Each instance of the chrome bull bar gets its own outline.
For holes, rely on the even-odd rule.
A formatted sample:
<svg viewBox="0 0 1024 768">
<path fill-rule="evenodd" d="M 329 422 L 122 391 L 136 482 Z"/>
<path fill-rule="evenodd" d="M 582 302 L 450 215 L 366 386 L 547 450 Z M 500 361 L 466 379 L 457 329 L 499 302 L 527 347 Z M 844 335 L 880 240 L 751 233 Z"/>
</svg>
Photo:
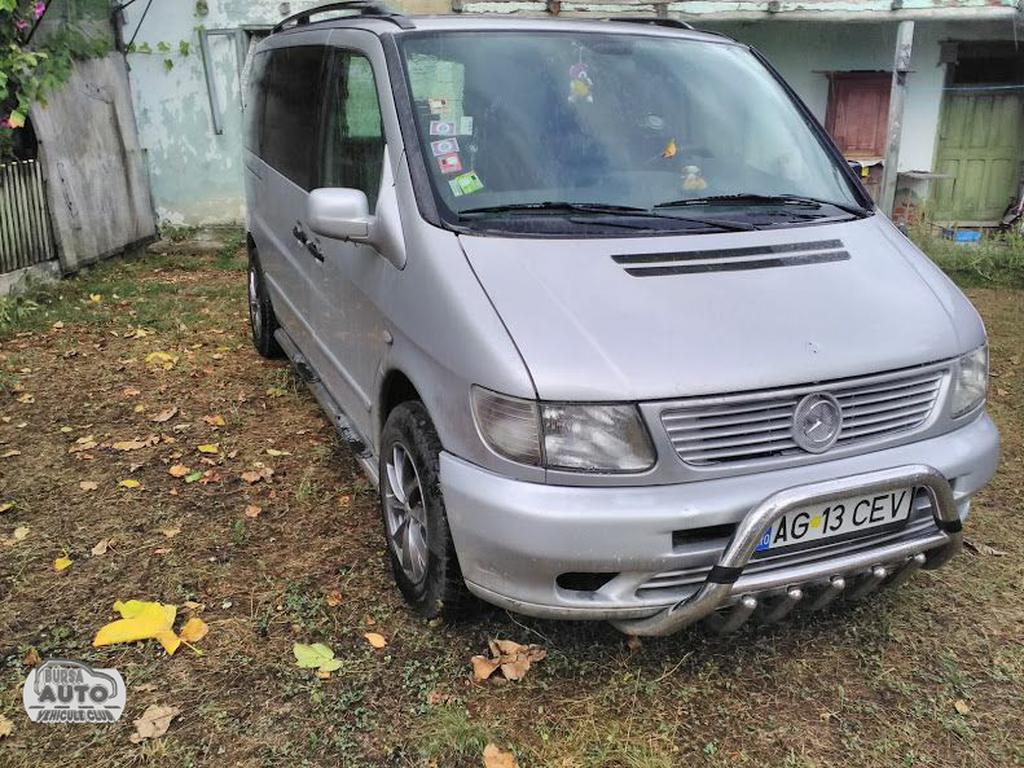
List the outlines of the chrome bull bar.
<svg viewBox="0 0 1024 768">
<path fill-rule="evenodd" d="M 769 497 L 750 511 L 738 525 L 728 545 L 703 584 L 695 594 L 647 618 L 615 620 L 613 625 L 627 634 L 650 636 L 668 635 L 709 616 L 737 595 L 742 596 L 731 616 L 721 620 L 722 629 L 734 628 L 753 613 L 758 602 L 748 593 L 776 588 L 786 589 L 789 608 L 802 598 L 799 585 L 831 578 L 825 602 L 838 595 L 845 585 L 842 575 L 868 570 L 872 589 L 890 574 L 883 565 L 903 561 L 911 571 L 924 564 L 923 552 L 930 549 L 926 567 L 935 568 L 945 563 L 958 552 L 962 544 L 962 525 L 949 482 L 939 471 L 927 465 L 907 465 L 785 489 Z M 838 500 L 857 493 L 867 495 L 908 487 L 923 490 L 929 494 L 937 531 L 931 536 L 878 547 L 863 552 L 836 556 L 823 561 L 812 568 L 796 568 L 762 576 L 741 577 L 765 531 L 782 516 L 799 507 Z M 778 618 L 780 611 L 768 619 Z"/>
</svg>

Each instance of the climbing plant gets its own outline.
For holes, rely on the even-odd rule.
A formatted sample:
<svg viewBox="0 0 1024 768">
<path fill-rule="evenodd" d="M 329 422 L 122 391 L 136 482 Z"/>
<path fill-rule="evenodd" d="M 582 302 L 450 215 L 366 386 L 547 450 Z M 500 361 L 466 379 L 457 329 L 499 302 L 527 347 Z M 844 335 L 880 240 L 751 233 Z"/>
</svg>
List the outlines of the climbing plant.
<svg viewBox="0 0 1024 768">
<path fill-rule="evenodd" d="M 13 147 L 14 132 L 25 125 L 29 110 L 35 104 L 45 104 L 47 96 L 62 86 L 70 78 L 73 60 L 105 55 L 110 49 L 109 41 L 92 35 L 72 22 L 62 23 L 42 40 L 29 42 L 33 31 L 46 12 L 47 4 L 41 0 L 0 0 L 0 160 L 9 159 Z"/>
</svg>

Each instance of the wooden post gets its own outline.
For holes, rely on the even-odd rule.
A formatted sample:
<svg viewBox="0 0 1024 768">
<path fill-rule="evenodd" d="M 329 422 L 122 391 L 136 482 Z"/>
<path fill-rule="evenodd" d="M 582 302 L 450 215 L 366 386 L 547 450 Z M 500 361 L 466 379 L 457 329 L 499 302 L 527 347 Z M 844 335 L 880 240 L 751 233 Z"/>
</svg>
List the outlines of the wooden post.
<svg viewBox="0 0 1024 768">
<path fill-rule="evenodd" d="M 882 181 L 881 182 L 878 205 L 885 214 L 892 217 L 897 183 L 899 158 L 907 84 L 907 76 L 909 72 L 913 45 L 914 21 L 901 21 L 898 26 L 889 106 L 887 138 Z"/>
</svg>

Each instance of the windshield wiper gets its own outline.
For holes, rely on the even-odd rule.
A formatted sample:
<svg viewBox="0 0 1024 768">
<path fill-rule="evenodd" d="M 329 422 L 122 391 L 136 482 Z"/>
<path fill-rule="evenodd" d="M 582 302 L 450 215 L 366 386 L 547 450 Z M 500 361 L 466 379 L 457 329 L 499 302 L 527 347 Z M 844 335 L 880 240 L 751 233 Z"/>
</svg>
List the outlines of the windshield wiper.
<svg viewBox="0 0 1024 768">
<path fill-rule="evenodd" d="M 689 198 L 655 204 L 654 209 L 681 207 L 693 205 L 733 204 L 776 205 L 813 205 L 817 207 L 832 206 L 859 218 L 865 218 L 870 212 L 859 206 L 795 194 L 786 194 L 772 195 L 749 193 Z"/>
<path fill-rule="evenodd" d="M 640 207 L 610 204 L 577 202 L 562 202 L 547 201 L 534 203 L 514 203 L 465 209 L 457 213 L 461 217 L 466 215 L 513 212 L 564 212 L 644 218 L 654 218 L 664 220 L 673 220 L 704 225 L 724 230 L 739 231 L 750 231 L 756 228 L 747 223 L 724 220 L 674 215 Z"/>
</svg>

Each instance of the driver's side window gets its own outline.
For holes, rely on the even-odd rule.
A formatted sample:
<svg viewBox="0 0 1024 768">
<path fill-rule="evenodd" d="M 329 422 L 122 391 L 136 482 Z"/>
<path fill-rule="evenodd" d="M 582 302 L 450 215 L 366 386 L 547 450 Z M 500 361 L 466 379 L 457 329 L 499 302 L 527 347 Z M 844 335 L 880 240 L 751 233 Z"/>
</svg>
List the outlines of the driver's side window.
<svg viewBox="0 0 1024 768">
<path fill-rule="evenodd" d="M 370 212 L 374 211 L 380 186 L 385 140 L 377 92 L 371 62 L 360 54 L 339 50 L 334 52 L 335 59 L 327 89 L 328 102 L 324 125 L 324 137 L 321 164 L 320 186 L 353 188 L 363 191 L 367 196 Z"/>
</svg>

